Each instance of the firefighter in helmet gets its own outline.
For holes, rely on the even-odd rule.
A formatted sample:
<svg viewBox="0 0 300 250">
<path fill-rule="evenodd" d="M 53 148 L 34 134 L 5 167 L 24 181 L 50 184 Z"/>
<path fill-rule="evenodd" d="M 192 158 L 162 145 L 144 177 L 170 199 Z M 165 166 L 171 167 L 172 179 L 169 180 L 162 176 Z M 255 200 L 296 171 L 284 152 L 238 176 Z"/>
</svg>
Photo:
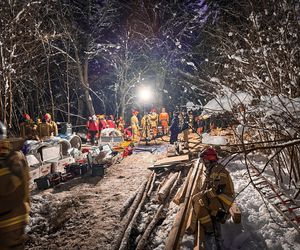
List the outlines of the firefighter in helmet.
<svg viewBox="0 0 300 250">
<path fill-rule="evenodd" d="M 218 158 L 217 153 L 215 149 L 211 147 L 205 149 L 201 154 L 200 152 L 200 156 L 205 166 L 205 181 L 201 187 L 197 186 L 199 192 L 195 194 L 192 198 L 192 209 L 191 211 L 194 222 L 192 228 L 187 228 L 190 232 L 194 231 L 198 220 L 206 233 L 214 233 L 214 223 L 217 222 L 225 223 L 226 219 L 228 218 L 229 210 L 234 200 L 234 189 L 232 180 L 229 173 L 224 166 L 218 163 Z"/>
<path fill-rule="evenodd" d="M 31 140 L 37 140 L 38 138 L 36 129 L 37 127 L 32 120 L 29 115 L 25 113 L 23 116 L 23 121 L 20 125 L 20 137 Z"/>
<path fill-rule="evenodd" d="M 50 114 L 48 113 L 46 113 L 43 118 L 43 119 L 42 123 L 38 124 L 37 128 L 39 139 L 44 140 L 42 139 L 47 139 L 52 136 L 57 136 L 58 134 L 58 130 L 57 125 L 52 119 Z"/>
<path fill-rule="evenodd" d="M 29 169 L 24 156 L 21 152 L 13 148 L 12 143 L 6 137 L 6 128 L 0 121 L 0 249 L 24 249 L 25 238 L 25 227 L 29 220 Z"/>
</svg>

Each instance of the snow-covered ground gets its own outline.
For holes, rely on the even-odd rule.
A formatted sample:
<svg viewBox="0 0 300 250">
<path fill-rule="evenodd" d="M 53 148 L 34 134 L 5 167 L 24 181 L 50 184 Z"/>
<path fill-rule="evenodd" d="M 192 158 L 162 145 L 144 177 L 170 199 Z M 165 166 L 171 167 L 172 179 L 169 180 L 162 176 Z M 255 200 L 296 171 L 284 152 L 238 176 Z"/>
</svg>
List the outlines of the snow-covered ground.
<svg viewBox="0 0 300 250">
<path fill-rule="evenodd" d="M 245 166 L 241 160 L 237 158 L 231 161 L 227 166 L 227 168 L 230 172 L 235 186 L 235 190 L 238 195 L 236 201 L 242 212 L 242 223 L 238 225 L 228 222 L 222 226 L 222 230 L 224 241 L 224 247 L 231 250 L 238 249 L 269 249 L 300 250 L 300 236 L 297 231 L 283 220 L 281 215 L 269 205 L 267 207 L 262 198 L 258 192 L 252 185 L 248 185 L 249 181 L 248 175 Z"/>
</svg>

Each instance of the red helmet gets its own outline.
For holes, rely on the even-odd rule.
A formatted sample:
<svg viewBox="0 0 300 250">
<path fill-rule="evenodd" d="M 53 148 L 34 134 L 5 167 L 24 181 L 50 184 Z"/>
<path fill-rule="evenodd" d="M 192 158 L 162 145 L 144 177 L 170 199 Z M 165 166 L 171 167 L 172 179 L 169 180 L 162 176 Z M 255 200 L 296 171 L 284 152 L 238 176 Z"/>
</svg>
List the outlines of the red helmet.
<svg viewBox="0 0 300 250">
<path fill-rule="evenodd" d="M 26 120 L 30 120 L 30 118 L 29 114 L 25 113 L 23 116 L 24 119 Z"/>
<path fill-rule="evenodd" d="M 46 121 L 51 119 L 51 115 L 48 113 L 47 112 L 44 116 L 44 118 Z"/>
<path fill-rule="evenodd" d="M 200 153 L 200 157 L 204 160 L 211 161 L 217 161 L 218 159 L 217 153 L 215 149 L 211 147 L 208 148 L 204 150 Z"/>
</svg>

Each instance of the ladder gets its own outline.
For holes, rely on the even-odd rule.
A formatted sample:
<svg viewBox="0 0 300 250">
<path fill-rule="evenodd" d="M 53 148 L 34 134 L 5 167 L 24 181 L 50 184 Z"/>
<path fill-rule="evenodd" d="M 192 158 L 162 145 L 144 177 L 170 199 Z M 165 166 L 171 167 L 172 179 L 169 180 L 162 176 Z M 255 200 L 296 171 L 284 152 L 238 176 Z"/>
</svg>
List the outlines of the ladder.
<svg viewBox="0 0 300 250">
<path fill-rule="evenodd" d="M 296 201 L 288 195 L 281 189 L 276 185 L 272 183 L 265 177 L 259 172 L 260 171 L 253 166 L 250 171 L 253 174 L 251 174 L 253 182 L 258 192 L 281 214 L 288 223 L 292 226 L 300 233 L 300 205 L 296 203 Z"/>
</svg>

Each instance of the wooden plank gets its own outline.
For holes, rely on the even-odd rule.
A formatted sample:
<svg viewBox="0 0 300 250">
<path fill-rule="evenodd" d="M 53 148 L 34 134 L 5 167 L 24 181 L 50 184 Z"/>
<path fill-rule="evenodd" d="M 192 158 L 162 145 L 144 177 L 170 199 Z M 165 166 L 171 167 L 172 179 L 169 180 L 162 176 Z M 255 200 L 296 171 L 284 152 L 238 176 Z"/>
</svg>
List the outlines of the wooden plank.
<svg viewBox="0 0 300 250">
<path fill-rule="evenodd" d="M 189 203 L 190 197 L 194 184 L 196 178 L 197 178 L 199 170 L 199 158 L 198 160 L 194 166 L 187 189 L 184 202 L 180 204 L 180 207 L 178 213 L 177 213 L 171 230 L 169 233 L 166 243 L 165 249 L 167 250 L 171 250 L 176 249 L 179 247 L 180 243 L 180 239 L 182 228 L 185 222 L 184 222 L 186 215 Z"/>
<path fill-rule="evenodd" d="M 188 173 L 188 177 L 187 175 L 185 182 L 184 183 L 177 192 L 174 198 L 173 197 L 173 201 L 176 205 L 180 205 L 183 202 L 185 197 L 188 184 L 190 182 L 190 178 L 193 171 L 193 169 L 192 167 Z"/>
<path fill-rule="evenodd" d="M 236 224 L 240 224 L 241 222 L 241 212 L 239 208 L 236 203 L 233 203 L 229 210 L 230 214 L 232 217 L 234 223 Z"/>
<path fill-rule="evenodd" d="M 185 162 L 190 160 L 189 157 L 189 155 L 181 155 L 179 156 L 169 157 L 161 159 L 155 162 L 154 166 L 165 165 L 175 163 Z"/>
<path fill-rule="evenodd" d="M 177 178 L 178 174 L 179 173 L 173 173 L 169 178 L 164 184 L 159 191 L 157 195 L 157 199 L 161 204 L 164 203 L 164 202 L 166 198 L 169 194 L 172 187 Z"/>
<path fill-rule="evenodd" d="M 155 166 L 151 166 L 147 168 L 150 170 L 157 170 L 166 169 L 179 168 L 183 167 L 181 168 L 189 167 L 190 165 L 190 164 L 186 162 L 187 163 L 178 162 L 176 163 L 163 165 Z"/>
</svg>

